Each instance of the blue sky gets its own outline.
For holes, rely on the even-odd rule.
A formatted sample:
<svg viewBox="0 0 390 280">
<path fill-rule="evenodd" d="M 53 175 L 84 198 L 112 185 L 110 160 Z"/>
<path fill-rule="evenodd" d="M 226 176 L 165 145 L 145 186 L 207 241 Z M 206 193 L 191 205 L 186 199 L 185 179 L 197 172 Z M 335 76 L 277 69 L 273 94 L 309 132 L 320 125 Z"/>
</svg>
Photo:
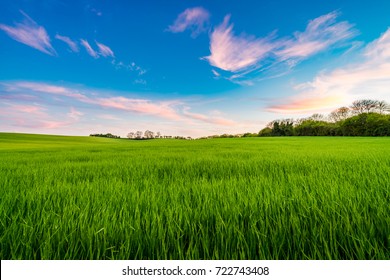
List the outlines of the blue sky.
<svg viewBox="0 0 390 280">
<path fill-rule="evenodd" d="M 46 0 L 2 0 L 0 6 L 0 131 L 76 135 L 110 132 L 124 137 L 129 131 L 146 130 L 159 131 L 165 135 L 200 136 L 227 133 L 257 132 L 275 118 L 299 118 L 315 113 L 327 113 L 356 99 L 369 98 L 389 101 L 390 75 L 390 1 L 340 1 L 289 1 L 285 0 L 243 1 L 216 0 L 212 1 L 130 1 L 98 0 L 68 1 Z"/>
</svg>

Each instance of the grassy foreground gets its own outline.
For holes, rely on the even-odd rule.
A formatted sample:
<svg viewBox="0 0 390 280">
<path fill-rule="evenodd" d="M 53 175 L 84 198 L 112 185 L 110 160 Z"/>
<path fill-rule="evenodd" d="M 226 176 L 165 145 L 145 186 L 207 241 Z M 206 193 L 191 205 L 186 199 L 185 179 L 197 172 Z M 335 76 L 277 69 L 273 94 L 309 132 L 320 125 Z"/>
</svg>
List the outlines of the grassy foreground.
<svg viewBox="0 0 390 280">
<path fill-rule="evenodd" d="M 112 139 L 13 134 L 0 133 L 0 259 L 390 259 L 390 138 L 324 138 L 316 137 L 217 139 L 189 141 L 172 140 L 131 141 L 120 139 Z"/>
</svg>

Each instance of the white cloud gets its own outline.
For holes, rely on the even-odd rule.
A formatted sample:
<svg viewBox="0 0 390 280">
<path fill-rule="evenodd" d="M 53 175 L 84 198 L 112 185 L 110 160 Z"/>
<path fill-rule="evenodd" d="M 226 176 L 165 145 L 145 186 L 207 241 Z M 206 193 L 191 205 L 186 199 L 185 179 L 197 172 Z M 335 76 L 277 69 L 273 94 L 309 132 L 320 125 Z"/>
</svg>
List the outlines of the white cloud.
<svg viewBox="0 0 390 280">
<path fill-rule="evenodd" d="M 192 32 L 191 36 L 194 37 L 198 36 L 201 33 L 207 30 L 207 27 L 210 15 L 208 11 L 201 7 L 197 7 L 193 8 L 188 8 L 178 16 L 173 25 L 169 26 L 167 30 L 173 33 L 183 32 L 189 28 Z"/>
<path fill-rule="evenodd" d="M 96 41 L 96 45 L 98 46 L 99 50 L 99 52 L 102 56 L 107 57 L 114 57 L 114 53 L 111 49 L 111 48 L 103 44 Z"/>
<path fill-rule="evenodd" d="M 70 110 L 70 112 L 66 115 L 70 118 L 77 121 L 77 120 L 81 119 L 79 118 L 85 114 L 81 112 L 76 110 L 74 107 L 71 107 Z"/>
<path fill-rule="evenodd" d="M 87 40 L 81 39 L 80 41 L 81 43 L 84 47 L 89 55 L 95 58 L 98 58 L 99 57 L 98 53 L 94 50 L 92 48 L 88 42 Z"/>
<path fill-rule="evenodd" d="M 54 56 L 56 53 L 55 49 L 52 47 L 50 38 L 46 31 L 44 27 L 40 26 L 25 13 L 21 12 L 24 16 L 24 20 L 20 23 L 16 23 L 14 27 L 2 24 L 0 24 L 0 29 L 7 33 L 12 39 L 36 49 L 46 54 Z"/>
<path fill-rule="evenodd" d="M 275 52 L 278 57 L 283 60 L 291 58 L 306 58 L 326 49 L 335 44 L 357 36 L 357 32 L 348 21 L 336 22 L 336 18 L 340 15 L 336 12 L 331 12 L 331 13 L 321 16 L 309 22 L 304 32 L 295 32 L 293 39 L 286 40 L 283 45 L 282 49 L 278 50 Z"/>
<path fill-rule="evenodd" d="M 59 35 L 58 33 L 55 37 L 57 39 L 64 42 L 65 43 L 69 46 L 70 50 L 72 50 L 74 52 L 79 52 L 79 49 L 77 43 L 69 38 L 69 37 Z"/>
</svg>

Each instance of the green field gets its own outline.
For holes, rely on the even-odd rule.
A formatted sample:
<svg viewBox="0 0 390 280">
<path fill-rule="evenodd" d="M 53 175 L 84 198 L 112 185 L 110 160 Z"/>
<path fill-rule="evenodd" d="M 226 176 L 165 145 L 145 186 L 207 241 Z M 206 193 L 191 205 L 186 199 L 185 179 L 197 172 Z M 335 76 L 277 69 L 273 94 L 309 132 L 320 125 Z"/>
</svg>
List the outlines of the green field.
<svg viewBox="0 0 390 280">
<path fill-rule="evenodd" d="M 289 137 L 193 140 L 163 140 L 133 141 L 121 139 L 32 135 L 0 133 L 0 233 L 1 259 L 390 259 L 390 138 Z"/>
</svg>

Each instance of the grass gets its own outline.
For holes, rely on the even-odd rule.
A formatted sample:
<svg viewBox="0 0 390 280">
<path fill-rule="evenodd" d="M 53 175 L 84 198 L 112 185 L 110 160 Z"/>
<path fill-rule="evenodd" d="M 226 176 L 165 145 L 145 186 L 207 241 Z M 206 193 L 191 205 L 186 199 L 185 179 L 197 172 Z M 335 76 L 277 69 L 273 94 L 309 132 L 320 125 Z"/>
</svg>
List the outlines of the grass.
<svg viewBox="0 0 390 280">
<path fill-rule="evenodd" d="M 121 139 L 14 134 L 0 133 L 0 259 L 390 259 L 390 138 L 328 138 L 314 137 L 219 139 L 189 141 L 173 140 L 130 141 Z"/>
</svg>

